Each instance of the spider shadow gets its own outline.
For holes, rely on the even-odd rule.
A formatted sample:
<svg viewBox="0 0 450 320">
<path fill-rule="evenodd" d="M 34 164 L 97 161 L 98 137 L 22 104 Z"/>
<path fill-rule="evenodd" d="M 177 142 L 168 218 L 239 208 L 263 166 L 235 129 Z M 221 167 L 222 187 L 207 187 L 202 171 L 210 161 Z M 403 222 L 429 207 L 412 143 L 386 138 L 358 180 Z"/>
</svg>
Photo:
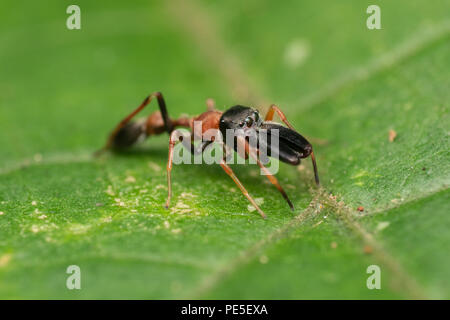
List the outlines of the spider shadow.
<svg viewBox="0 0 450 320">
<path fill-rule="evenodd" d="M 131 158 L 141 160 L 152 161 L 165 167 L 168 157 L 168 150 L 162 146 L 160 147 L 140 147 L 121 150 L 112 150 L 110 156 L 123 160 Z M 191 155 L 191 162 L 184 164 L 174 164 L 172 168 L 172 179 L 176 179 L 177 172 L 182 166 L 183 170 L 183 176 L 190 173 L 194 176 L 207 176 L 219 179 L 224 182 L 229 180 L 228 176 L 221 167 L 219 163 L 208 164 L 203 161 L 199 164 L 194 163 L 194 157 Z M 264 177 L 259 175 L 251 174 L 248 171 L 260 170 L 257 165 L 245 163 L 245 165 L 231 164 L 230 166 L 242 183 L 250 185 L 258 185 Z"/>
</svg>

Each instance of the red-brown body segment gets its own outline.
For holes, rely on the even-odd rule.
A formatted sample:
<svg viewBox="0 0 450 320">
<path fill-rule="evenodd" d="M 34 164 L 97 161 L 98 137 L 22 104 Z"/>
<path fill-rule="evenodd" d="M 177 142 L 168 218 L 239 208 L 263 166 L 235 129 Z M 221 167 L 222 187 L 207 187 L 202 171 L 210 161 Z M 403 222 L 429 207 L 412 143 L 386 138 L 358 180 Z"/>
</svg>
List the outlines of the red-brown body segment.
<svg viewBox="0 0 450 320">
<path fill-rule="evenodd" d="M 199 121 L 197 122 L 201 122 L 202 128 L 202 132 L 201 130 L 202 135 L 202 137 L 204 133 L 210 129 L 219 129 L 219 125 L 220 119 L 222 115 L 222 112 L 214 110 L 210 111 L 207 111 L 203 113 L 196 117 L 191 118 L 190 123 L 190 128 L 192 132 L 196 133 L 194 130 L 194 122 Z M 201 137 L 194 137 L 197 138 L 203 138 Z"/>
<path fill-rule="evenodd" d="M 160 111 L 156 111 L 149 115 L 146 121 L 146 132 L 147 136 L 158 135 L 164 133 L 166 129 L 165 128 L 164 121 Z M 185 127 L 190 128 L 190 123 L 192 118 L 186 117 L 182 117 L 178 119 L 170 119 L 174 127 Z"/>
</svg>

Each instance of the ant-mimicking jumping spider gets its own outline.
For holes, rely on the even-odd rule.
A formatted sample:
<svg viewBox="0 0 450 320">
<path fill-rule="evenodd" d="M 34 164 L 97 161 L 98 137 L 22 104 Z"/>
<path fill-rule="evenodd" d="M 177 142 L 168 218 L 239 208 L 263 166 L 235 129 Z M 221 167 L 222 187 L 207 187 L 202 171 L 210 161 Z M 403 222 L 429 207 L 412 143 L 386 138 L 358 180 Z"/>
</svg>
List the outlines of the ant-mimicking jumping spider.
<svg viewBox="0 0 450 320">
<path fill-rule="evenodd" d="M 171 184 L 171 174 L 175 142 L 182 141 L 182 137 L 176 134 L 176 127 L 185 127 L 193 131 L 194 121 L 201 121 L 202 125 L 202 141 L 199 147 L 195 146 L 192 139 L 189 150 L 194 155 L 203 153 L 206 147 L 216 141 L 212 139 L 205 139 L 204 133 L 211 129 L 220 131 L 225 140 L 221 142 L 224 149 L 224 155 L 220 165 L 233 180 L 240 189 L 244 195 L 257 210 L 264 219 L 267 217 L 250 195 L 226 162 L 226 146 L 232 144 L 236 151 L 234 141 L 227 141 L 225 132 L 230 129 L 261 130 L 267 130 L 268 134 L 273 130 L 278 130 L 279 146 L 277 153 L 280 160 L 291 165 L 299 165 L 301 159 L 311 156 L 314 170 L 316 184 L 319 185 L 319 180 L 316 162 L 311 144 L 293 128 L 282 111 L 277 106 L 272 104 L 263 121 L 257 110 L 239 105 L 234 106 L 223 112 L 214 109 L 214 102 L 209 98 L 207 102 L 207 111 L 195 117 L 181 117 L 177 119 L 171 119 L 168 114 L 163 96 L 159 91 L 148 96 L 137 109 L 132 112 L 119 123 L 111 133 L 104 147 L 95 153 L 98 154 L 108 149 L 121 149 L 129 147 L 142 139 L 152 135 L 158 135 L 166 131 L 169 135 L 169 153 L 167 166 L 168 196 L 165 206 L 168 209 L 172 195 Z M 293 211 L 294 208 L 286 193 L 277 180 L 259 160 L 254 158 L 269 180 L 279 190 Z M 135 122 L 130 121 L 150 103 L 153 98 L 157 99 L 160 111 L 155 111 L 146 118 Z M 248 158 L 249 154 L 254 156 L 254 151 L 246 139 L 237 139 L 237 144 L 243 146 L 245 152 L 244 157 Z M 277 123 L 272 122 L 275 112 L 286 125 L 285 127 Z M 256 153 L 259 149 L 259 145 L 256 145 Z"/>
</svg>

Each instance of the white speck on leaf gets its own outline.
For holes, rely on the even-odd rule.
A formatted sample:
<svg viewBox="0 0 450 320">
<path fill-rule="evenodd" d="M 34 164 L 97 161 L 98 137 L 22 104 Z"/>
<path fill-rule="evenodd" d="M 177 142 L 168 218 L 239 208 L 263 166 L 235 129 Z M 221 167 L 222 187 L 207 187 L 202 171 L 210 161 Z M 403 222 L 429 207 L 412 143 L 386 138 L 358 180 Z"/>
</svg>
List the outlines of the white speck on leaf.
<svg viewBox="0 0 450 320">
<path fill-rule="evenodd" d="M 90 226 L 89 225 L 77 224 L 73 224 L 69 226 L 69 230 L 74 234 L 83 234 L 87 232 L 90 228 Z"/>
<path fill-rule="evenodd" d="M 376 227 L 376 231 L 378 232 L 383 230 L 389 226 L 391 224 L 387 221 L 381 221 L 383 222 L 379 222 Z"/>
<path fill-rule="evenodd" d="M 258 206 L 262 205 L 264 202 L 264 198 L 256 198 L 255 201 Z M 256 209 L 253 205 L 249 204 L 247 207 L 248 211 L 252 212 L 256 210 Z"/>
<path fill-rule="evenodd" d="M 289 68 L 293 69 L 297 68 L 302 65 L 306 61 L 310 54 L 310 46 L 308 42 L 304 39 L 295 39 L 288 44 L 284 52 L 284 62 Z"/>
<path fill-rule="evenodd" d="M 113 196 L 115 195 L 114 190 L 113 192 L 112 187 L 110 184 L 107 188 L 107 190 L 105 191 L 108 195 Z"/>
<path fill-rule="evenodd" d="M 186 192 L 182 192 L 184 193 L 181 193 L 180 197 L 183 198 L 190 198 L 197 197 L 197 196 L 191 193 Z"/>
<path fill-rule="evenodd" d="M 153 170 L 154 171 L 158 172 L 161 171 L 161 167 L 157 164 L 153 162 L 148 162 L 148 164 L 149 168 Z"/>
<path fill-rule="evenodd" d="M 269 260 L 267 256 L 265 255 L 261 255 L 259 258 L 259 262 L 262 264 L 267 264 Z"/>
<path fill-rule="evenodd" d="M 318 226 L 323 223 L 324 220 L 321 220 L 319 221 L 312 226 L 312 228 L 316 228 Z"/>
<path fill-rule="evenodd" d="M 3 267 L 7 266 L 9 263 L 12 257 L 12 254 L 8 253 L 1 255 L 0 258 L 0 268 Z"/>
<path fill-rule="evenodd" d="M 39 154 L 35 154 L 33 158 L 35 162 L 41 162 L 43 158 L 41 154 L 37 153 Z"/>
<path fill-rule="evenodd" d="M 192 212 L 193 210 L 190 206 L 186 204 L 181 201 L 178 201 L 176 205 L 172 207 L 171 208 L 171 213 L 174 214 L 172 213 L 180 214 L 184 214 Z"/>
</svg>

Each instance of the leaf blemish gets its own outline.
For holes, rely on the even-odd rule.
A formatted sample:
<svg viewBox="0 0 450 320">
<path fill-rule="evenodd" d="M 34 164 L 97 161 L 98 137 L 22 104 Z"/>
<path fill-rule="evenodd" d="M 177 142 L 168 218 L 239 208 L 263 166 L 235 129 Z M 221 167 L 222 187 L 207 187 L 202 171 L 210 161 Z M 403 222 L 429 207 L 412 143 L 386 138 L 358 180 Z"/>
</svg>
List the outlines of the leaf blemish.
<svg viewBox="0 0 450 320">
<path fill-rule="evenodd" d="M 262 205 L 264 202 L 264 198 L 256 198 L 255 201 L 258 206 Z M 247 207 L 248 211 L 252 212 L 256 210 L 256 209 L 253 205 L 249 204 Z"/>
<path fill-rule="evenodd" d="M 389 142 L 393 142 L 397 136 L 397 134 L 395 130 L 391 129 L 389 131 Z"/>
<path fill-rule="evenodd" d="M 9 263 L 11 261 L 12 255 L 13 254 L 8 253 L 3 255 L 0 258 L 0 268 L 6 267 Z"/>
<path fill-rule="evenodd" d="M 108 185 L 107 190 L 105 191 L 108 195 L 113 196 L 115 195 L 115 192 L 113 190 L 111 185 Z"/>
<path fill-rule="evenodd" d="M 148 167 L 154 171 L 156 172 L 160 172 L 161 171 L 161 167 L 157 164 L 153 162 L 148 162 Z"/>
<path fill-rule="evenodd" d="M 391 224 L 387 221 L 382 221 L 378 223 L 375 230 L 377 231 L 375 232 L 379 232 L 383 230 L 389 226 Z"/>
</svg>

